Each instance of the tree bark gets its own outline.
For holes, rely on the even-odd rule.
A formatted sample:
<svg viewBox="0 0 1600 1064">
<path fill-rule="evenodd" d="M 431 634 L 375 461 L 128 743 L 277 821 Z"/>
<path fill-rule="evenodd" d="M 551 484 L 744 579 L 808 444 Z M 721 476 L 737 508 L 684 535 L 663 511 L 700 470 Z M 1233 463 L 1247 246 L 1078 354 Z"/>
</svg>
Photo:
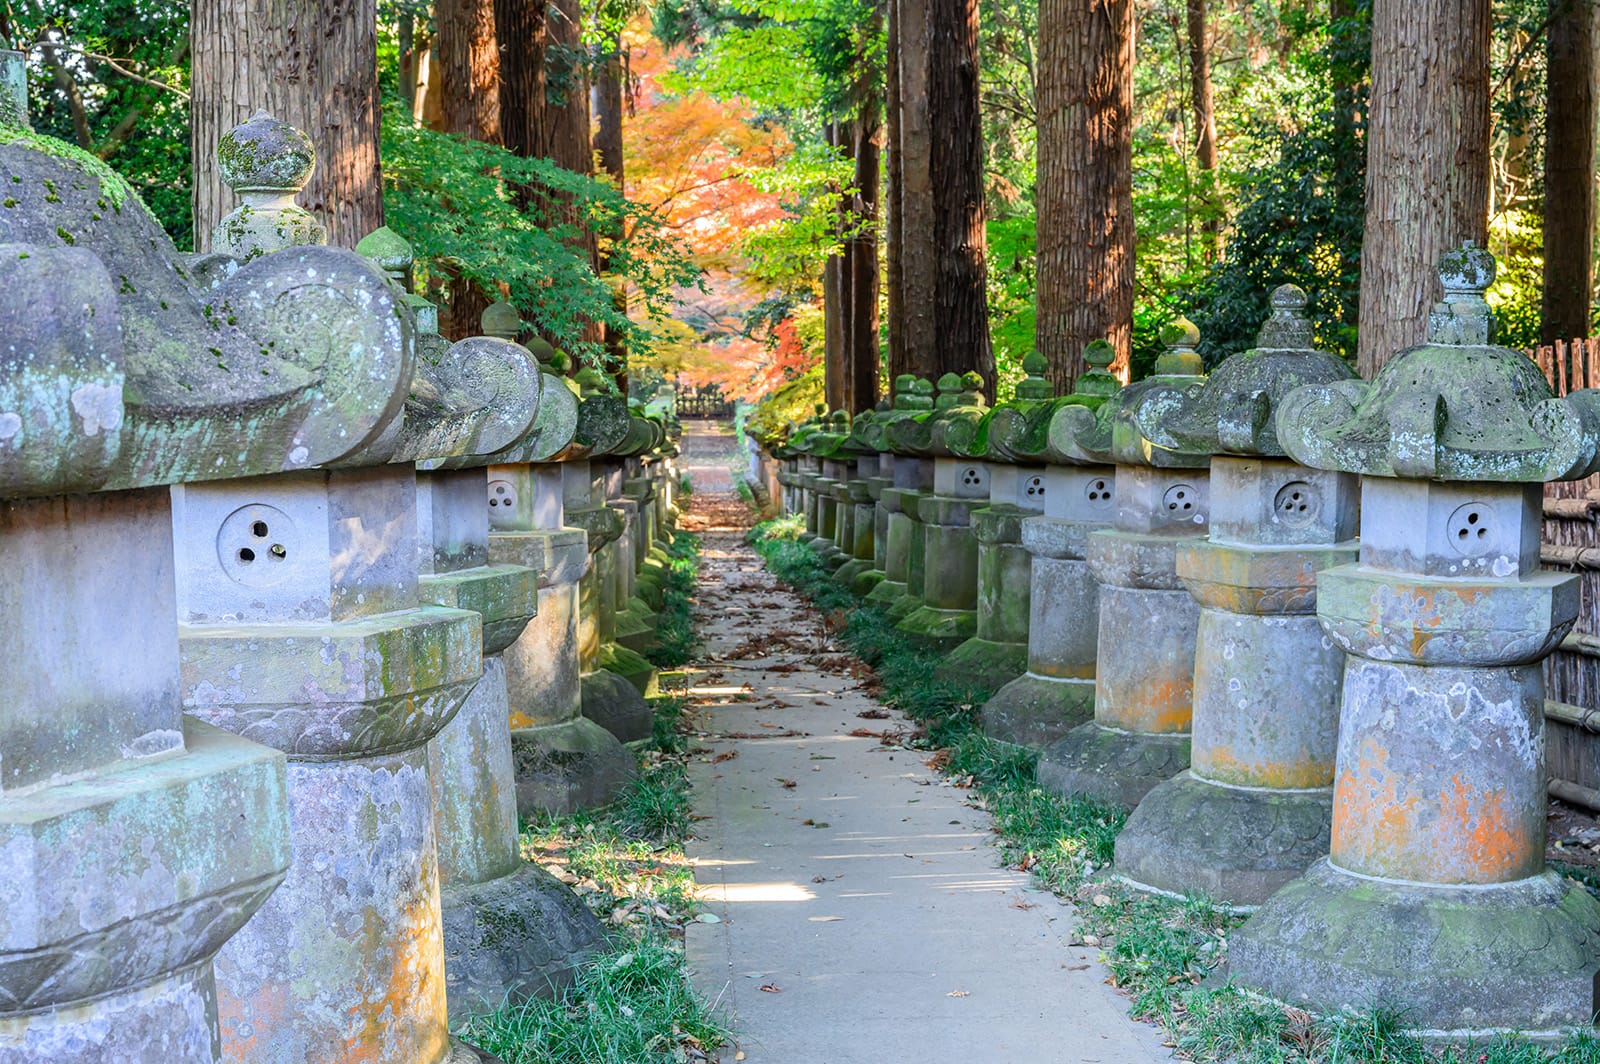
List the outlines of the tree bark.
<svg viewBox="0 0 1600 1064">
<path fill-rule="evenodd" d="M 376 0 L 194 0 L 191 19 L 192 61 L 191 132 L 195 181 L 193 198 L 196 249 L 210 250 L 210 231 L 236 203 L 233 193 L 222 186 L 216 163 L 216 147 L 221 135 L 262 107 L 308 133 L 316 149 L 318 166 L 298 200 L 327 226 L 331 243 L 349 248 L 383 223 L 379 141 L 380 114 L 376 62 Z"/>
<path fill-rule="evenodd" d="M 824 400 L 830 411 L 845 408 L 847 404 L 848 356 L 846 324 L 849 287 L 845 282 L 845 259 L 842 248 L 829 254 L 824 262 L 822 284 L 823 294 L 824 348 Z M 829 122 L 823 130 L 827 144 L 836 151 L 841 147 L 841 123 Z M 835 238 L 848 225 L 849 211 L 846 203 L 840 201 L 835 214 Z M 830 186 L 830 192 L 838 193 L 837 186 Z"/>
<path fill-rule="evenodd" d="M 887 27 L 885 128 L 886 146 L 884 205 L 884 272 L 888 358 L 891 384 L 898 368 L 906 365 L 902 265 L 903 237 L 899 196 L 902 183 L 901 162 L 901 114 L 899 0 L 887 0 Z"/>
<path fill-rule="evenodd" d="M 860 114 L 853 124 L 856 192 L 850 209 L 858 231 L 846 244 L 848 296 L 847 345 L 848 350 L 846 392 L 848 408 L 853 415 L 872 409 L 877 404 L 880 354 L 878 302 L 879 285 L 877 224 L 880 162 L 878 142 L 880 131 L 879 102 L 874 94 L 862 101 Z"/>
<path fill-rule="evenodd" d="M 933 139 L 929 108 L 929 7 L 932 0 L 897 0 L 898 16 L 899 119 L 900 181 L 895 199 L 901 236 L 899 257 L 902 330 L 902 362 L 890 365 L 893 376 L 908 373 L 932 379 L 940 375 L 934 311 L 936 259 L 934 235 L 934 195 L 932 173 Z"/>
<path fill-rule="evenodd" d="M 1216 129 L 1210 61 L 1210 41 L 1206 0 L 1187 0 L 1187 45 L 1190 73 L 1192 105 L 1195 123 L 1196 161 L 1201 186 L 1199 199 L 1204 215 L 1200 228 L 1205 239 L 1205 258 L 1207 262 L 1214 260 L 1218 252 L 1221 228 L 1220 205 L 1216 194 L 1215 174 L 1218 164 Z"/>
<path fill-rule="evenodd" d="M 546 98 L 545 50 L 547 19 L 547 0 L 494 0 L 496 34 L 500 49 L 500 74 L 499 95 L 501 140 L 506 148 L 522 158 L 548 157 L 549 152 L 544 141 Z"/>
<path fill-rule="evenodd" d="M 936 261 L 934 281 L 935 339 L 939 372 L 977 371 L 991 400 L 994 396 L 995 366 L 988 325 L 985 246 L 984 161 L 979 92 L 978 39 L 978 0 L 928 0 L 929 51 L 928 108 L 931 126 L 941 133 L 930 167 L 934 201 L 933 227 Z"/>
<path fill-rule="evenodd" d="M 1065 393 L 1085 368 L 1082 351 L 1092 340 L 1108 339 L 1117 353 L 1111 369 L 1126 381 L 1130 354 L 1134 289 L 1134 231 L 1132 207 L 1133 0 L 1042 0 L 1040 11 L 1040 53 L 1037 92 L 1039 110 L 1036 189 L 1037 221 L 1037 278 L 1036 349 L 1049 360 L 1053 382 Z"/>
<path fill-rule="evenodd" d="M 1372 34 L 1372 82 L 1369 111 L 1365 222 L 1361 266 L 1358 371 L 1369 380 L 1393 353 L 1423 341 L 1428 310 L 1440 295 L 1435 266 L 1441 253 L 1465 241 L 1486 242 L 1490 171 L 1489 144 L 1490 0 L 1374 0 Z"/>
<path fill-rule="evenodd" d="M 1547 41 L 1546 140 L 1544 159 L 1544 244 L 1541 341 L 1546 344 L 1589 335 L 1593 272 L 1593 244 L 1595 225 L 1596 110 L 1595 11 L 1592 0 L 1551 0 Z"/>
<path fill-rule="evenodd" d="M 625 190 L 625 170 L 623 144 L 624 80 L 623 45 L 619 33 L 611 33 L 604 44 L 605 52 L 598 60 L 593 81 L 591 105 L 595 116 L 594 147 L 602 172 L 611 177 L 619 191 Z M 606 350 L 610 359 L 613 379 L 624 396 L 628 394 L 627 350 L 621 330 L 605 329 Z M 627 292 L 619 283 L 615 289 L 616 307 L 621 314 L 627 314 Z M 599 261 L 602 273 L 610 267 L 603 255 Z"/>
</svg>

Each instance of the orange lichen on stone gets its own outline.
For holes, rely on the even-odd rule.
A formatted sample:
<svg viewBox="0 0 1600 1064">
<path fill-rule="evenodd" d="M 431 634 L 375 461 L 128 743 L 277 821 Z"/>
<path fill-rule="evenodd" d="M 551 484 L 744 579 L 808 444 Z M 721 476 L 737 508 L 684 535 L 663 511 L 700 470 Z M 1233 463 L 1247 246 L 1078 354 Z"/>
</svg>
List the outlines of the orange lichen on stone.
<svg viewBox="0 0 1600 1064">
<path fill-rule="evenodd" d="M 1103 723 L 1131 731 L 1160 734 L 1177 734 L 1189 731 L 1192 720 L 1192 673 L 1188 667 L 1173 671 L 1154 671 L 1139 682 L 1117 692 L 1115 703 L 1106 705 Z"/>
<path fill-rule="evenodd" d="M 1193 766 L 1196 773 L 1204 778 L 1237 785 L 1281 789 L 1301 789 L 1327 787 L 1333 782 L 1334 766 L 1325 759 L 1309 757 L 1277 761 L 1257 757 L 1241 758 L 1230 745 L 1215 744 L 1203 749 L 1197 748 L 1193 755 Z"/>
</svg>

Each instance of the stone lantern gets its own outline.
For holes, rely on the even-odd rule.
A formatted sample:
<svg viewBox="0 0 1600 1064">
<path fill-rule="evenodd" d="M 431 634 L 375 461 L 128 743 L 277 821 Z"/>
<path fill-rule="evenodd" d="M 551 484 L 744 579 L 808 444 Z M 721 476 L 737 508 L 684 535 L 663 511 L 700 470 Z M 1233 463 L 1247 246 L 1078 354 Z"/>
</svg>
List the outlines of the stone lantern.
<svg viewBox="0 0 1600 1064">
<path fill-rule="evenodd" d="M 1052 432 L 1052 423 L 1082 417 L 1073 407 L 1093 412 L 1119 389 L 1120 383 L 1107 369 L 1115 356 L 1110 344 L 1102 340 L 1088 345 L 1084 356 L 1089 369 L 1076 379 L 1074 393 L 1033 410 L 999 411 L 989 428 L 1007 450 L 1043 464 L 1043 514 L 1020 521 L 1020 543 L 1031 557 L 1027 636 L 1027 671 L 1001 688 L 982 707 L 984 732 L 993 738 L 1036 747 L 1051 742 L 1092 718 L 1094 709 L 1096 645 L 1099 611 L 1099 586 L 1085 558 L 1090 533 L 1110 526 L 1115 510 L 1115 467 L 1078 449 L 1069 432 Z"/>
<path fill-rule="evenodd" d="M 289 1063 L 327 1055 L 435 1062 L 463 1058 L 448 1036 L 438 852 L 427 749 L 481 680 L 483 619 L 476 611 L 438 606 L 421 594 L 415 462 L 485 450 L 523 430 L 535 409 L 530 399 L 491 405 L 495 384 L 527 379 L 527 351 L 482 338 L 453 345 L 415 332 L 401 293 L 380 278 L 385 301 L 368 301 L 405 359 L 383 424 L 349 438 L 346 452 L 323 467 L 174 485 L 173 531 L 185 705 L 200 719 L 287 752 L 294 860 L 283 886 L 217 956 L 218 1010 L 225 1059 Z M 260 114 L 228 135 L 249 166 L 222 169 L 233 187 L 291 181 L 302 182 L 310 170 L 296 137 Z M 265 204 L 248 203 L 217 225 L 208 275 L 227 276 L 240 260 L 309 254 L 309 249 L 273 252 L 272 242 L 306 235 L 293 212 L 278 226 Z M 278 307 L 273 315 L 317 339 L 324 355 L 348 344 L 348 326 Z M 368 373 L 382 363 L 371 357 L 355 360 Z M 322 275 L 308 266 L 299 280 Z"/>
<path fill-rule="evenodd" d="M 1030 416 L 1050 409 L 1054 389 L 1045 377 L 1049 363 L 1035 351 L 1022 360 L 1026 378 L 1016 386 L 1014 398 L 993 408 L 969 441 L 951 438 L 951 448 L 964 456 L 983 460 L 989 483 L 989 505 L 972 510 L 969 521 L 978 544 L 975 634 L 954 649 L 936 672 L 943 679 L 994 692 L 1026 671 L 1031 588 L 1031 559 L 1021 542 L 1022 521 L 1043 511 L 1046 498 L 1044 467 L 1015 432 Z"/>
<path fill-rule="evenodd" d="M 617 444 L 625 431 L 625 411 L 619 401 L 579 399 L 553 363 L 541 375 L 541 426 L 517 448 L 499 455 L 490 468 L 487 499 L 490 528 L 490 557 L 493 562 L 528 565 L 540 571 L 538 612 L 517 640 L 505 652 L 518 810 L 524 816 L 542 812 L 565 812 L 606 803 L 636 771 L 634 761 L 615 733 L 584 712 L 585 695 L 580 650 L 580 584 L 593 570 L 584 529 L 569 523 L 564 504 L 566 476 L 574 463 L 588 472 L 587 454 Z M 595 712 L 604 721 L 616 716 L 647 721 L 650 710 L 640 702 Z M 631 687 L 619 677 L 610 687 L 626 699 Z"/>
<path fill-rule="evenodd" d="M 834 581 L 847 588 L 853 588 L 861 574 L 873 568 L 876 510 L 871 484 L 878 472 L 878 452 L 869 440 L 880 411 L 872 410 L 859 414 L 852 419 L 850 435 L 840 444 L 839 452 L 847 457 L 850 463 L 850 475 L 840 488 L 840 505 L 848 511 L 849 539 L 840 544 L 848 558 L 833 574 Z M 862 590 L 869 590 L 874 581 L 868 583 Z"/>
<path fill-rule="evenodd" d="M 977 632 L 977 541 L 971 529 L 971 512 L 988 499 L 990 478 L 983 463 L 963 457 L 951 446 L 952 438 L 969 440 L 987 411 L 982 399 L 982 380 L 975 372 L 959 376 L 950 372 L 941 378 L 939 404 L 911 443 L 922 455 L 933 458 L 933 490 L 916 504 L 924 539 L 922 586 L 919 606 L 899 619 L 897 630 L 945 649 L 953 649 Z M 915 424 L 903 421 L 891 432 Z"/>
<path fill-rule="evenodd" d="M 1175 398 L 1158 423 L 1140 426 L 1148 437 L 1194 454 L 1210 454 L 1210 536 L 1178 546 L 1177 573 L 1200 606 L 1195 659 L 1191 768 L 1154 788 L 1139 805 L 1116 840 L 1117 873 L 1136 884 L 1176 895 L 1199 889 L 1221 904 L 1253 908 L 1327 852 L 1344 652 L 1323 633 L 1315 614 L 1317 573 L 1355 560 L 1358 501 L 1354 474 L 1305 467 L 1285 457 L 1272 420 L 1284 396 L 1297 387 L 1331 385 L 1354 377 L 1344 359 L 1313 349 L 1304 291 L 1287 284 L 1272 293 L 1272 312 L 1253 348 L 1224 360 L 1200 389 Z"/>
<path fill-rule="evenodd" d="M 894 429 L 901 422 L 928 418 L 933 412 L 932 385 L 925 380 L 904 375 L 897 379 L 894 418 L 886 422 L 881 432 L 876 433 L 880 456 L 880 469 L 887 468 L 891 482 L 880 489 L 878 508 L 884 515 L 883 532 L 885 577 L 865 595 L 867 601 L 891 610 L 911 593 L 912 557 L 920 557 L 922 549 L 922 530 L 916 516 L 916 501 L 924 486 L 931 487 L 932 474 L 931 463 L 897 450 Z M 919 560 L 916 595 L 921 592 Z"/>
<path fill-rule="evenodd" d="M 1403 1008 L 1405 1024 L 1429 1032 L 1545 1031 L 1592 1027 L 1600 965 L 1600 904 L 1580 885 L 1547 870 L 1544 682 L 1540 664 L 1572 626 L 1578 610 L 1578 579 L 1539 568 L 1543 482 L 1592 473 L 1600 437 L 1600 395 L 1586 390 L 1558 400 L 1531 359 L 1490 343 L 1491 314 L 1482 294 L 1495 277 L 1493 258 L 1470 245 L 1442 256 L 1439 272 L 1445 297 L 1430 313 L 1428 342 L 1395 354 L 1372 382 L 1343 381 L 1296 390 L 1279 407 L 1276 436 L 1290 457 L 1308 467 L 1361 476 L 1360 560 L 1319 573 L 1316 610 L 1326 632 L 1348 654 L 1337 743 L 1330 855 L 1269 899 L 1229 941 L 1234 981 L 1269 997 L 1323 1012 L 1386 1006 Z"/>
<path fill-rule="evenodd" d="M 1188 766 L 1193 672 L 1198 607 L 1177 577 L 1175 556 L 1181 543 L 1203 538 L 1207 531 L 1208 457 L 1176 450 L 1144 435 L 1141 425 L 1157 424 L 1186 393 L 1203 385 L 1196 328 L 1181 318 L 1164 330 L 1169 349 L 1157 360 L 1154 375 L 1125 388 L 1094 411 L 1067 406 L 1051 424 L 1052 447 L 1115 465 L 1113 526 L 1087 536 L 1087 560 L 1100 587 L 1094 720 L 1076 728 L 1043 750 L 1037 769 L 1040 786 L 1057 793 L 1082 795 L 1132 808 L 1152 787 Z"/>
<path fill-rule="evenodd" d="M 470 378 L 477 393 L 452 396 L 462 408 L 481 398 L 501 414 L 507 428 L 473 454 L 422 461 L 417 472 L 419 535 L 419 597 L 439 605 L 471 609 L 483 618 L 483 678 L 428 747 L 438 843 L 448 1008 L 453 1020 L 569 983 L 577 960 L 600 947 L 603 935 L 596 919 L 574 892 L 537 865 L 521 859 L 508 684 L 503 652 L 516 643 L 538 611 L 540 568 L 489 561 L 490 513 L 507 500 L 503 492 L 489 492 L 488 466 L 525 450 L 528 437 L 559 433 L 573 410 L 562 380 L 542 373 L 530 352 L 520 359 L 479 360 Z M 483 314 L 484 333 L 508 341 L 520 331 L 520 317 L 508 304 L 496 303 Z M 465 341 L 451 350 L 484 348 L 482 341 Z"/>
<path fill-rule="evenodd" d="M 0 726 L 0 1059 L 10 1064 L 215 1064 L 219 1034 L 213 956 L 278 889 L 291 863 L 287 762 L 282 751 L 184 715 L 169 484 L 209 475 L 275 471 L 293 463 L 320 463 L 340 456 L 311 410 L 330 392 L 384 409 L 406 366 L 406 337 L 387 327 L 395 308 L 384 279 L 353 255 L 317 247 L 244 264 L 215 291 L 196 283 L 160 226 L 124 181 L 84 152 L 27 131 L 24 57 L 0 51 L 0 170 L 10 178 L 0 217 L 0 611 L 5 623 Z M 353 373 L 314 344 L 319 328 L 347 331 L 352 348 L 373 363 L 370 375 Z M 211 325 L 229 299 L 245 306 L 243 318 Z M 230 381 L 216 365 L 236 358 L 251 371 Z M 250 440 L 239 421 L 238 404 L 254 405 Z"/>
</svg>

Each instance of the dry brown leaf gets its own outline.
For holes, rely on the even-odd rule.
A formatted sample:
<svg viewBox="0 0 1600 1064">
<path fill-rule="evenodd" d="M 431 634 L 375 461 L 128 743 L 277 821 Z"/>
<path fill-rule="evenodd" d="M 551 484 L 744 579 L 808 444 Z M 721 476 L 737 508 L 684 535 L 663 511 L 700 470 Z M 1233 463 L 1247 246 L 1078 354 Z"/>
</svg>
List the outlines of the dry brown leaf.
<svg viewBox="0 0 1600 1064">
<path fill-rule="evenodd" d="M 738 756 L 738 750 L 731 749 L 718 754 L 711 759 L 711 763 L 722 763 L 730 760 Z"/>
<path fill-rule="evenodd" d="M 764 983 L 766 984 L 761 984 L 759 989 L 763 992 L 772 993 L 781 993 L 782 991 L 780 987 L 774 983 Z"/>
</svg>

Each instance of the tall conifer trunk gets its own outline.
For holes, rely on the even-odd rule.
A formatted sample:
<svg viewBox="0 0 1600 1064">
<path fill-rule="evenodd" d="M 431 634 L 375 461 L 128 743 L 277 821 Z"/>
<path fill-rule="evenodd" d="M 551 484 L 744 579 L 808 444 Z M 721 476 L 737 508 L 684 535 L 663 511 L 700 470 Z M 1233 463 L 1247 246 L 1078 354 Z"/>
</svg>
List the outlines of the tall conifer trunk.
<svg viewBox="0 0 1600 1064">
<path fill-rule="evenodd" d="M 1067 391 L 1085 367 L 1082 350 L 1095 339 L 1109 339 L 1117 355 L 1112 369 L 1126 379 L 1130 354 L 1134 287 L 1134 229 L 1132 211 L 1132 118 L 1133 0 L 1042 0 L 1040 11 L 1040 58 L 1038 79 L 1037 224 L 1037 290 L 1036 347 L 1049 361 L 1054 382 Z"/>
<path fill-rule="evenodd" d="M 907 364 L 905 344 L 902 260 L 904 240 L 899 194 L 902 185 L 900 31 L 899 26 L 900 0 L 887 0 L 886 98 L 885 103 L 885 186 L 882 194 L 885 245 L 884 266 L 885 304 L 888 357 L 891 385 L 894 377 Z"/>
<path fill-rule="evenodd" d="M 222 184 L 216 163 L 216 146 L 222 134 L 261 108 L 308 133 L 317 153 L 317 169 L 298 201 L 328 227 L 330 243 L 349 248 L 383 223 L 380 163 L 375 0 L 194 0 L 191 15 L 192 65 L 191 132 L 195 180 L 193 198 L 196 250 L 210 250 L 210 231 L 238 201 Z"/>
<path fill-rule="evenodd" d="M 1199 200 L 1204 214 L 1201 224 L 1206 262 L 1213 260 L 1220 249 L 1221 211 L 1215 180 L 1219 160 L 1216 139 L 1216 126 L 1210 60 L 1211 49 L 1206 0 L 1186 0 L 1187 40 L 1191 86 L 1191 101 L 1194 114 L 1196 161 L 1201 186 Z"/>
<path fill-rule="evenodd" d="M 625 95 L 623 46 L 620 33 L 612 32 L 606 39 L 603 55 L 598 58 L 593 81 L 591 105 L 595 116 L 594 147 L 602 171 L 610 176 L 619 190 L 625 190 L 625 170 L 622 127 Z M 606 347 L 614 380 L 622 394 L 628 394 L 627 350 L 621 330 L 605 329 Z M 619 312 L 626 315 L 628 298 L 625 290 L 619 283 L 615 290 L 615 303 Z M 603 254 L 598 265 L 603 273 L 609 266 Z"/>
<path fill-rule="evenodd" d="M 1358 371 L 1369 380 L 1395 352 L 1423 341 L 1428 311 L 1440 294 L 1435 270 L 1440 254 L 1465 240 L 1486 243 L 1490 169 L 1489 140 L 1490 0 L 1374 0 L 1372 34 L 1372 73 L 1367 140 L 1366 208 L 1361 265 Z"/>
<path fill-rule="evenodd" d="M 935 345 L 939 372 L 978 371 L 992 400 L 995 386 L 995 366 L 988 325 L 984 188 L 984 150 L 979 102 L 978 31 L 978 0 L 927 0 L 929 36 L 928 105 L 930 125 L 938 131 L 937 148 L 932 153 L 930 171 L 933 199 Z"/>
<path fill-rule="evenodd" d="M 897 0 L 898 21 L 899 120 L 898 124 L 899 184 L 894 196 L 894 207 L 899 213 L 900 250 L 899 255 L 902 362 L 890 365 L 893 375 L 908 373 L 931 378 L 939 376 L 935 305 L 936 244 L 934 239 L 933 136 L 929 106 L 929 17 L 932 0 Z"/>
<path fill-rule="evenodd" d="M 1541 339 L 1545 344 L 1589 335 L 1593 271 L 1593 244 L 1595 229 L 1596 105 L 1595 14 L 1592 0 L 1550 0 L 1550 21 L 1547 40 L 1546 140 L 1544 162 L 1544 246 Z"/>
</svg>

